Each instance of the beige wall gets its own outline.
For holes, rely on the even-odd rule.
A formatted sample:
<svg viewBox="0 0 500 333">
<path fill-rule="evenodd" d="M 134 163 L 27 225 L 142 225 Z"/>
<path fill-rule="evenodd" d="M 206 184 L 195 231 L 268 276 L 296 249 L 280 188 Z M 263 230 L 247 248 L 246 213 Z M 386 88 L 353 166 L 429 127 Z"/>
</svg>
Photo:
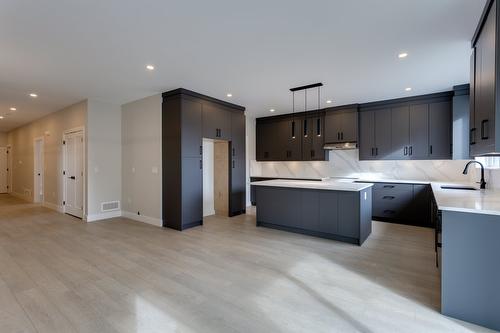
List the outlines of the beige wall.
<svg viewBox="0 0 500 333">
<path fill-rule="evenodd" d="M 104 202 L 121 201 L 121 172 L 122 174 L 121 161 L 122 152 L 121 145 L 121 110 L 120 106 L 99 101 L 93 100 L 88 100 L 87 113 L 87 131 L 86 129 L 87 143 L 87 220 L 92 221 L 121 215 L 120 211 L 108 212 L 103 212 L 100 205 Z"/>
<path fill-rule="evenodd" d="M 126 216 L 157 225 L 161 225 L 162 213 L 161 201 L 162 195 L 162 177 L 161 172 L 162 168 L 161 149 L 161 111 L 162 99 L 160 94 L 122 105 L 122 192 L 123 204 L 122 208 Z M 140 216 L 136 214 L 140 211 Z"/>
<path fill-rule="evenodd" d="M 34 156 L 33 143 L 34 139 L 38 137 L 44 137 L 44 199 L 46 203 L 54 208 L 61 208 L 63 198 L 62 167 L 62 139 L 64 130 L 85 126 L 87 107 L 87 102 L 83 101 L 59 111 L 51 114 L 29 124 L 16 129 L 8 133 L 8 142 L 12 147 L 11 151 L 12 165 L 12 192 L 28 200 L 33 201 Z"/>
<path fill-rule="evenodd" d="M 7 146 L 8 140 L 8 134 L 3 132 L 0 132 L 0 147 L 4 147 Z"/>
</svg>

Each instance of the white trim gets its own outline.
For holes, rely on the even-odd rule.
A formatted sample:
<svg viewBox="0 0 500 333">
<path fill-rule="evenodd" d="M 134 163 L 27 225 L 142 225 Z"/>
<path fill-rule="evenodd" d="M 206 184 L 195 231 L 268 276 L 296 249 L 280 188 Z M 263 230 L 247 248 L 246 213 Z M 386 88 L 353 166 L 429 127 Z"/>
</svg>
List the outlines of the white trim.
<svg viewBox="0 0 500 333">
<path fill-rule="evenodd" d="M 82 218 L 84 221 L 88 221 L 86 217 L 87 207 L 87 185 L 86 180 L 87 176 L 86 171 L 87 158 L 86 145 L 86 134 L 84 125 L 70 129 L 64 130 L 62 137 L 62 141 L 66 141 L 66 136 L 71 134 L 75 134 L 82 131 L 83 145 L 82 150 L 83 154 L 82 158 L 83 168 L 83 181 L 82 179 L 83 187 L 83 207 Z M 64 144 L 62 148 L 63 152 L 62 161 L 63 167 L 61 171 L 62 182 L 63 188 L 63 202 L 67 201 L 66 186 L 66 181 L 65 177 L 64 172 L 66 168 L 66 145 Z M 63 204 L 63 213 L 66 213 L 65 207 Z"/>
<path fill-rule="evenodd" d="M 32 198 L 24 195 L 20 193 L 14 192 L 8 193 L 11 195 L 14 197 L 15 197 L 22 200 L 26 201 L 30 203 L 33 203 Z"/>
<path fill-rule="evenodd" d="M 63 213 L 64 211 L 63 206 L 59 206 L 55 204 L 49 202 L 45 202 L 45 200 L 42 204 L 43 207 L 51 209 L 58 212 Z"/>
<path fill-rule="evenodd" d="M 34 153 L 33 174 L 33 202 L 41 204 L 44 202 L 45 194 L 45 169 L 44 165 L 45 143 L 45 138 L 42 136 L 33 138 L 33 155 Z M 41 141 L 41 150 L 40 154 L 41 158 L 40 163 L 41 170 L 42 184 L 42 199 L 43 200 L 39 201 L 39 190 L 38 188 L 37 173 L 35 169 L 35 166 L 37 162 L 37 156 L 36 145 L 38 141 Z"/>
<path fill-rule="evenodd" d="M 122 216 L 129 219 L 137 221 L 156 226 L 161 227 L 162 227 L 163 223 L 162 224 L 162 219 L 155 218 L 142 215 L 138 215 L 131 212 L 123 211 L 122 212 Z"/>
<path fill-rule="evenodd" d="M 121 211 L 110 211 L 112 212 L 107 212 L 96 214 L 86 215 L 85 220 L 87 222 L 94 222 L 109 219 L 123 216 Z"/>
</svg>

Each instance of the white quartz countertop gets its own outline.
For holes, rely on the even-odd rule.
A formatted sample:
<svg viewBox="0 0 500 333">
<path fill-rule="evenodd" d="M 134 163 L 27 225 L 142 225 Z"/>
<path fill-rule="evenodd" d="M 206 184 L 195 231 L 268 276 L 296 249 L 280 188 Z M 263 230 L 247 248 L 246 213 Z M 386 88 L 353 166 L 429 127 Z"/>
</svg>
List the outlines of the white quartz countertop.
<svg viewBox="0 0 500 333">
<path fill-rule="evenodd" d="M 379 183 L 388 183 L 409 184 L 417 184 L 426 185 L 431 184 L 431 181 L 414 180 L 404 179 L 390 179 L 370 178 L 360 178 L 354 180 L 358 182 Z"/>
<path fill-rule="evenodd" d="M 494 215 L 500 215 L 500 191 L 488 189 L 484 190 L 480 190 L 477 184 L 464 184 L 436 182 L 431 182 L 432 189 L 437 205 L 440 210 L 485 214 Z M 441 189 L 441 186 L 451 186 L 449 185 L 468 186 L 473 186 L 479 190 Z"/>
<path fill-rule="evenodd" d="M 280 187 L 294 188 L 315 189 L 323 190 L 346 191 L 361 191 L 374 185 L 370 183 L 355 183 L 351 181 L 344 182 L 328 181 L 311 181 L 289 180 L 280 179 L 278 180 L 271 180 L 252 182 L 251 185 L 259 186 Z"/>
</svg>

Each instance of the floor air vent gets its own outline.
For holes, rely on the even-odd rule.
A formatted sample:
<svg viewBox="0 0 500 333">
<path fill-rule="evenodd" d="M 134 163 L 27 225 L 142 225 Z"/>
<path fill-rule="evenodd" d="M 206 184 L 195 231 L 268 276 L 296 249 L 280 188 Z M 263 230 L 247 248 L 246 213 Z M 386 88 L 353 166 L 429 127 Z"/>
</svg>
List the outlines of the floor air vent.
<svg viewBox="0 0 500 333">
<path fill-rule="evenodd" d="M 113 201 L 111 202 L 105 202 L 101 203 L 101 210 L 102 212 L 115 211 L 120 209 L 120 202 L 118 201 Z"/>
</svg>

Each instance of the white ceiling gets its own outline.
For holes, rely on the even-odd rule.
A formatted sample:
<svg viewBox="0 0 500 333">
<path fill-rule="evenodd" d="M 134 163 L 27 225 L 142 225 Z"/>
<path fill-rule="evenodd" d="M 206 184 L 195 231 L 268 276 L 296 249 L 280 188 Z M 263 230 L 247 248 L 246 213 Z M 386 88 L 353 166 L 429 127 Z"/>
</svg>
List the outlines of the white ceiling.
<svg viewBox="0 0 500 333">
<path fill-rule="evenodd" d="M 469 82 L 470 41 L 486 0 L 318 0 L 314 1 L 264 0 L 241 1 L 229 0 L 199 1 L 131 0 L 50 0 L 0 0 L 0 114 L 8 113 L 12 105 L 19 110 L 0 121 L 0 131 L 5 131 L 86 98 L 93 98 L 121 104 L 171 89 L 182 87 L 246 106 L 249 114 L 256 116 L 270 115 L 269 108 L 276 108 L 275 114 L 289 112 L 291 107 L 290 87 L 323 81 L 322 100 L 333 99 L 335 105 L 378 100 L 448 90 L 454 85 Z M 409 57 L 402 61 L 396 57 L 400 51 L 408 51 Z M 151 63 L 157 67 L 153 72 L 145 71 L 145 65 Z M 30 99 L 27 94 L 33 91 L 39 94 L 39 99 Z M 414 89 L 409 93 L 405 91 L 406 86 Z M 225 97 L 228 92 L 233 94 L 232 98 Z"/>
</svg>

